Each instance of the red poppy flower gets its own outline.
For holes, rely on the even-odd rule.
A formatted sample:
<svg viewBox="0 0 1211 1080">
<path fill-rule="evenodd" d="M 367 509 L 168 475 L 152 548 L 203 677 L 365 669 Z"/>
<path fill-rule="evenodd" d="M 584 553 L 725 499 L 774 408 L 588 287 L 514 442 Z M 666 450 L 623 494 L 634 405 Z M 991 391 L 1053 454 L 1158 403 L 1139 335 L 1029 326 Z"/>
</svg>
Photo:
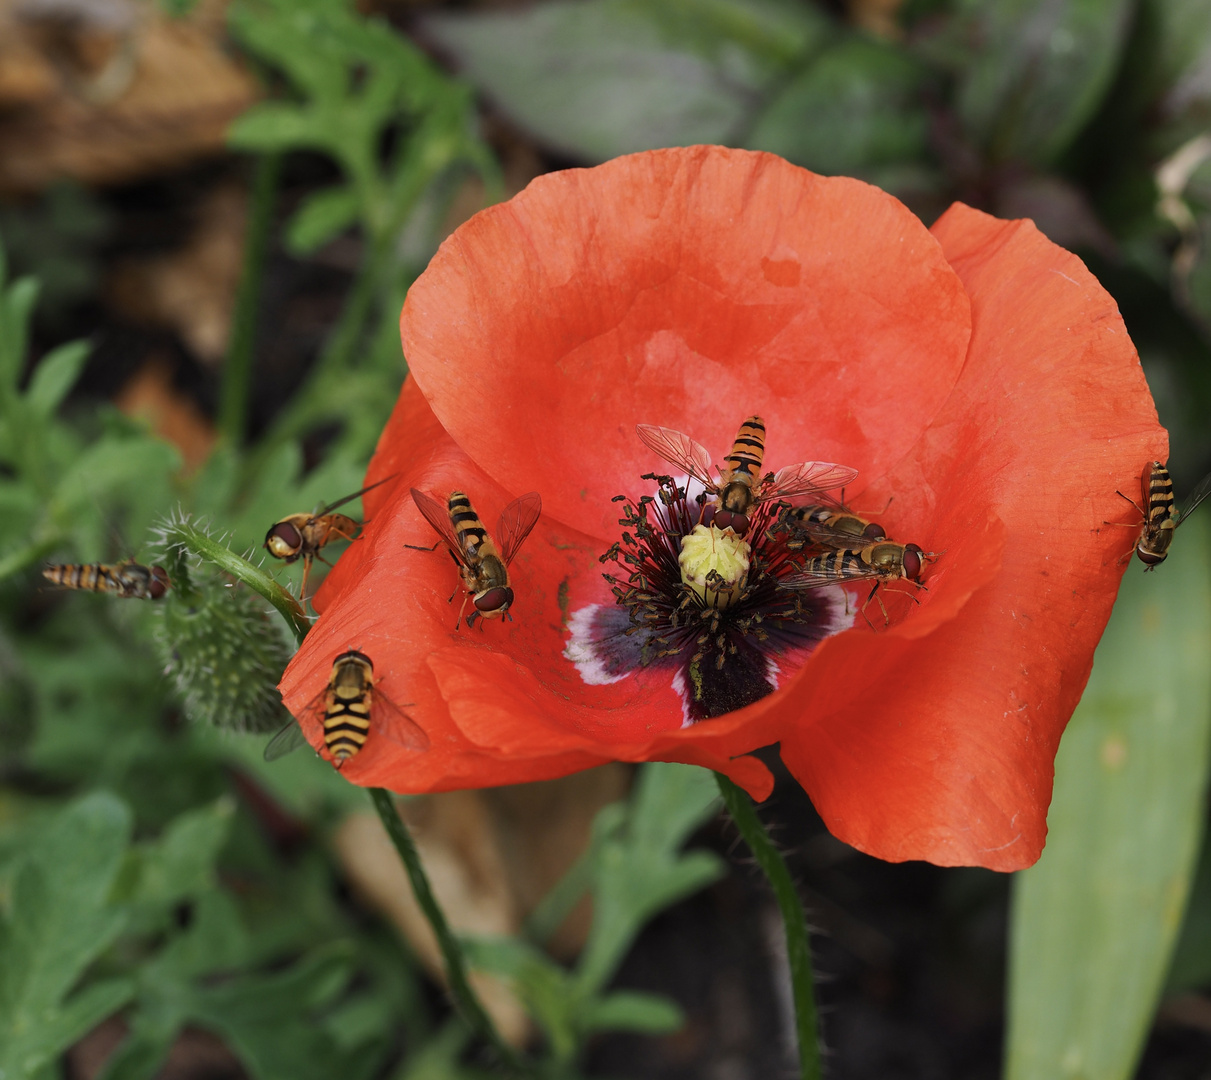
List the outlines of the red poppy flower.
<svg viewBox="0 0 1211 1080">
<path fill-rule="evenodd" d="M 878 857 L 1016 869 L 1034 862 L 1043 847 L 1056 744 L 1085 684 L 1134 534 L 1102 523 L 1126 519 L 1116 489 L 1134 493 L 1143 464 L 1168 452 L 1135 352 L 1113 301 L 1079 261 L 1024 221 L 1006 222 L 956 204 L 929 231 L 896 199 L 855 179 L 819 177 L 766 154 L 696 146 L 637 154 L 595 168 L 543 175 L 513 200 L 480 213 L 449 238 L 407 296 L 401 323 L 410 376 L 365 479 L 399 476 L 365 496 L 369 524 L 319 591 L 321 617 L 283 678 L 282 694 L 314 745 L 321 745 L 314 701 L 340 652 L 357 647 L 373 659 L 379 691 L 404 707 L 431 741 L 423 753 L 397 743 L 384 721 L 342 772 L 352 782 L 415 793 L 550 778 L 613 759 L 686 761 L 724 771 L 759 799 L 772 788 L 767 768 L 746 752 L 774 742 L 836 836 Z M 640 475 L 670 470 L 636 436 L 636 423 L 674 428 L 705 444 L 718 464 L 748 414 L 765 418 L 767 468 L 818 459 L 857 468 L 845 502 L 879 519 L 891 537 L 936 553 L 913 600 L 893 586 L 881 590 L 891 620 L 853 618 L 831 588 L 812 592 L 790 635 L 761 636 L 768 597 L 748 597 L 750 616 L 721 632 L 720 665 L 737 643 L 767 666 L 733 668 L 757 687 L 730 713 L 731 698 L 687 725 L 687 679 L 696 676 L 684 652 L 651 663 L 626 651 L 618 607 L 599 558 L 621 538 L 620 514 L 654 487 Z M 413 550 L 437 539 L 408 494 L 413 487 L 441 497 L 464 490 L 490 531 L 504 505 L 530 489 L 542 493 L 544 514 L 512 564 L 513 618 L 454 629 L 462 588 L 448 552 Z"/>
</svg>

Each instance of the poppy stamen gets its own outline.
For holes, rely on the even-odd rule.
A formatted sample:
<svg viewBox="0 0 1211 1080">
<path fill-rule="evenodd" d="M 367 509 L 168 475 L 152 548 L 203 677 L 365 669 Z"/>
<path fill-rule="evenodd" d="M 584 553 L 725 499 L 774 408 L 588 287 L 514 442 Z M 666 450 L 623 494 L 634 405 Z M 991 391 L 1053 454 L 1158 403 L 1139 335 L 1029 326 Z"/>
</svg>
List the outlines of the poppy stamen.
<svg viewBox="0 0 1211 1080">
<path fill-rule="evenodd" d="M 780 508 L 777 504 L 755 507 L 745 538 L 712 525 L 705 500 L 691 496 L 670 475 L 646 474 L 643 478 L 657 483 L 656 495 L 614 496 L 621 509 L 621 536 L 600 559 L 614 568 L 604 574 L 617 608 L 600 607 L 578 621 L 565 655 L 579 666 L 583 677 L 600 681 L 604 671 L 612 682 L 641 667 L 675 667 L 674 684 L 683 695 L 687 723 L 718 716 L 758 700 L 776 689 L 779 673 L 795 665 L 824 637 L 847 627 L 843 600 L 831 590 L 815 592 L 810 606 L 802 595 L 778 588 L 779 577 L 796 569 L 780 536 L 767 533 Z"/>
</svg>

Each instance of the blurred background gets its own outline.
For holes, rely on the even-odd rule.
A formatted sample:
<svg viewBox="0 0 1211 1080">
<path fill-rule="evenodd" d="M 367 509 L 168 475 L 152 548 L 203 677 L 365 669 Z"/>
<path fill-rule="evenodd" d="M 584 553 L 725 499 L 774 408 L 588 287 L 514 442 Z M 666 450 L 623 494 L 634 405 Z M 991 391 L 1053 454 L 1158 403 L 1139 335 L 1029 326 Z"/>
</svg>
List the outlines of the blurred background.
<svg viewBox="0 0 1211 1080">
<path fill-rule="evenodd" d="M 8 946 L 24 934 L 21 879 L 79 901 L 40 931 L 62 945 L 86 908 L 98 929 L 51 981 L 62 1022 L 21 1077 L 472 1077 L 485 1068 L 434 983 L 435 955 L 399 880 L 378 872 L 381 840 L 361 795 L 308 754 L 264 764 L 264 736 L 288 719 L 273 707 L 247 709 L 242 734 L 214 730 L 238 711 L 188 694 L 179 643 L 150 605 L 43 589 L 41 564 L 153 557 L 155 521 L 179 506 L 240 552 L 256 551 L 273 522 L 353 493 L 405 374 L 396 323 L 406 287 L 452 227 L 541 174 L 647 148 L 708 142 L 772 151 L 819 173 L 859 176 L 897 195 L 929 225 L 956 198 L 1002 217 L 1030 217 L 1052 240 L 1079 253 L 1118 301 L 1168 431 L 1178 501 L 1211 466 L 1211 5 L 1202 0 L 421 0 L 0 0 L 0 869 L 0 912 L 8 905 Z M 999 1077 L 1003 1070 L 1010 879 L 988 872 L 878 863 L 833 840 L 770 754 L 780 785 L 765 814 L 790 857 L 814 923 L 830 1076 L 856 1080 Z M 573 1041 L 557 1075 L 753 1079 L 794 1074 L 777 914 L 756 871 L 734 859 L 736 836 L 701 795 L 680 840 L 712 855 L 711 874 L 632 913 L 636 942 L 618 941 L 614 986 L 663 997 L 667 1010 L 594 1025 L 535 1009 L 535 959 L 484 961 L 515 984 L 484 984 L 500 1026 L 516 1040 Z M 563 783 L 414 800 L 407 807 L 454 923 L 473 934 L 538 938 L 569 964 L 591 931 L 584 891 L 602 900 L 605 828 L 602 807 L 644 813 L 622 766 Z M 1192 760 L 1164 948 L 1153 948 L 1137 1045 L 1115 1071 L 1061 1075 L 1211 1078 L 1211 859 L 1200 854 L 1206 753 Z M 74 821 L 109 836 L 114 858 L 61 882 L 65 863 L 86 862 Z M 33 1004 L 0 977 L 0 1018 Z M 290 653 L 286 638 L 266 649 L 263 685 Z M 1202 739 L 1211 709 L 1201 697 L 1188 718 Z"/>
</svg>

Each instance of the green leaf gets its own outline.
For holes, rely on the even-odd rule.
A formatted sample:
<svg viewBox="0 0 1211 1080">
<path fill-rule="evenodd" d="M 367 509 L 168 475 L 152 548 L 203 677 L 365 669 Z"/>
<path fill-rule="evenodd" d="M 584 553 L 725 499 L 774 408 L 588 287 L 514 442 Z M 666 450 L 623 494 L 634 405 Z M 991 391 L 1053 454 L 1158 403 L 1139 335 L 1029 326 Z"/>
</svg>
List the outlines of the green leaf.
<svg viewBox="0 0 1211 1080">
<path fill-rule="evenodd" d="M 288 225 L 286 239 L 288 249 L 295 255 L 306 255 L 318 249 L 343 230 L 354 224 L 358 220 L 360 205 L 356 192 L 351 187 L 341 186 L 325 189 L 312 193 L 304 202 Z"/>
<path fill-rule="evenodd" d="M 114 979 L 91 986 L 63 1001 L 89 964 L 105 950 L 123 928 L 125 913 L 111 904 L 109 896 L 129 841 L 132 820 L 126 806 L 112 795 L 100 793 L 72 802 L 32 838 L 14 881 L 8 914 L 0 916 L 0 1075 L 10 1080 L 30 1076 L 101 1020 L 122 1006 L 133 992 L 133 983 Z"/>
<path fill-rule="evenodd" d="M 6 400 L 5 390 L 13 394 L 22 374 L 26 356 L 29 324 L 39 291 L 39 284 L 31 278 L 21 278 L 6 289 L 0 289 L 0 404 Z"/>
<path fill-rule="evenodd" d="M 142 435 L 133 437 L 104 437 L 85 449 L 61 475 L 48 508 L 51 519 L 72 535 L 80 555 L 89 560 L 102 557 L 113 522 L 104 520 L 98 509 L 115 501 L 126 501 L 136 509 L 138 521 L 145 524 L 167 504 L 171 505 L 171 476 L 180 467 L 180 454 L 172 446 L 158 439 Z"/>
<path fill-rule="evenodd" d="M 620 991 L 585 1004 L 580 1024 L 588 1031 L 607 1030 L 622 1030 L 653 1034 L 666 1034 L 677 1030 L 685 1024 L 685 1015 L 675 1003 L 659 995 L 632 991 Z"/>
<path fill-rule="evenodd" d="M 868 176 L 881 166 L 895 165 L 924 156 L 929 121 L 918 96 L 924 71 L 915 61 L 891 46 L 853 36 L 820 53 L 777 94 L 761 114 L 744 143 L 751 148 L 776 153 L 813 170 L 828 174 Z"/>
<path fill-rule="evenodd" d="M 1116 70 L 1133 10 L 1131 0 L 1000 0 L 996 4 L 967 0 L 970 23 L 967 39 L 980 43 L 971 52 L 958 92 L 958 109 L 972 138 L 979 142 L 994 161 L 1020 160 L 1044 167 L 1065 150 L 1098 108 Z"/>
<path fill-rule="evenodd" d="M 26 403 L 30 408 L 43 417 L 50 416 L 59 406 L 77 380 L 89 355 L 91 345 L 84 341 L 77 341 L 60 346 L 49 353 L 38 365 L 34 371 L 25 397 Z"/>
<path fill-rule="evenodd" d="M 1211 842 L 1211 838 L 1204 834 L 1202 849 L 1178 943 L 1174 949 L 1165 989 L 1166 993 L 1175 993 L 1200 988 L 1211 981 Z"/>
<path fill-rule="evenodd" d="M 1165 565 L 1147 575 L 1132 563 L 1096 658 L 1088 687 L 1059 747 L 1047 846 L 1039 863 L 1015 881 L 1009 984 L 1008 1078 L 1071 1077 L 1083 1080 L 1124 1080 L 1131 1075 L 1148 1029 L 1187 898 L 1205 812 L 1211 706 L 1211 582 L 1208 571 L 1209 538 L 1205 515 L 1183 525 Z"/>
<path fill-rule="evenodd" d="M 658 912 L 704 887 L 727 873 L 725 863 L 713 853 L 699 850 L 682 855 L 679 850 L 691 833 L 717 811 L 718 795 L 712 772 L 692 766 L 667 763 L 649 763 L 641 767 L 628 812 L 626 827 L 600 840 L 594 862 L 593 877 L 594 919 L 577 974 L 578 992 L 587 996 L 607 983 L 643 925 Z M 608 807 L 598 816 L 609 823 Z"/>
<path fill-rule="evenodd" d="M 436 40 L 456 58 L 463 73 L 521 125 L 555 148 L 594 161 L 653 147 L 726 142 L 743 127 L 757 99 L 830 33 L 828 19 L 811 7 L 746 0 L 554 0 L 515 12 L 432 17 L 424 24 Z"/>
<path fill-rule="evenodd" d="M 342 1050 L 324 1027 L 312 1021 L 311 1011 L 331 1003 L 346 985 L 352 973 L 348 951 L 337 946 L 309 955 L 286 971 L 269 975 L 246 976 L 220 986 L 195 989 L 188 1013 L 195 1022 L 216 1032 L 239 1056 L 255 1080 L 330 1080 L 335 1076 L 355 1080 L 370 1076 L 374 1062 L 362 1061 Z"/>
<path fill-rule="evenodd" d="M 137 887 L 132 898 L 141 904 L 164 910 L 186 898 L 197 896 L 215 886 L 215 863 L 229 832 L 234 812 L 234 803 L 226 796 L 210 805 L 188 811 L 174 819 L 155 843 L 148 845 L 140 854 Z"/>
<path fill-rule="evenodd" d="M 512 981 L 529 1015 L 535 1019 L 547 1035 L 553 1056 L 560 1061 L 570 1060 L 575 1053 L 578 1043 L 578 1021 L 583 1006 L 567 971 L 544 953 L 522 940 L 514 938 L 464 940 L 464 946 L 469 964 L 473 967 L 505 976 Z"/>
<path fill-rule="evenodd" d="M 227 138 L 228 145 L 236 149 L 265 152 L 304 148 L 326 149 L 329 141 L 324 132 L 318 132 L 311 113 L 304 108 L 280 103 L 262 103 L 251 108 L 240 116 L 228 129 Z"/>
</svg>

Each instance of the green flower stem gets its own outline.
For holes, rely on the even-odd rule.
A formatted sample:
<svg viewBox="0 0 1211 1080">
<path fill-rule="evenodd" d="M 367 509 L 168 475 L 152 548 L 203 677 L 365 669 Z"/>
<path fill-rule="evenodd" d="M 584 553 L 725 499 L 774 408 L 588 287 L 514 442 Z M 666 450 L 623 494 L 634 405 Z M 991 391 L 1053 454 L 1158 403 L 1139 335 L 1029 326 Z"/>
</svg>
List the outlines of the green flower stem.
<svg viewBox="0 0 1211 1080">
<path fill-rule="evenodd" d="M 457 1007 L 471 1028 L 492 1047 L 502 1064 L 515 1075 L 534 1076 L 535 1072 L 500 1035 L 468 982 L 464 954 L 433 894 L 417 850 L 389 792 L 380 788 L 370 788 L 369 792 L 374 805 L 406 869 L 416 900 L 435 934 L 443 956 L 449 987 Z"/>
<path fill-rule="evenodd" d="M 773 889 L 783 919 L 794 997 L 800 1058 L 800 1077 L 804 1080 L 821 1080 L 822 1073 L 819 1050 L 819 1034 L 810 951 L 810 940 L 802 904 L 785 863 L 762 824 L 749 797 L 726 776 L 716 773 L 717 782 L 728 811 Z"/>
<path fill-rule="evenodd" d="M 242 274 L 232 320 L 231 337 L 223 371 L 218 414 L 218 428 L 231 446 L 242 446 L 246 430 L 255 345 L 257 307 L 273 218 L 281 161 L 281 153 L 273 152 L 260 155 L 255 167 Z"/>
<path fill-rule="evenodd" d="M 278 610 L 292 630 L 300 645 L 310 628 L 310 622 L 298 601 L 268 574 L 188 522 L 173 521 L 164 528 L 167 541 L 179 543 L 196 555 L 212 563 L 256 592 Z"/>
</svg>

